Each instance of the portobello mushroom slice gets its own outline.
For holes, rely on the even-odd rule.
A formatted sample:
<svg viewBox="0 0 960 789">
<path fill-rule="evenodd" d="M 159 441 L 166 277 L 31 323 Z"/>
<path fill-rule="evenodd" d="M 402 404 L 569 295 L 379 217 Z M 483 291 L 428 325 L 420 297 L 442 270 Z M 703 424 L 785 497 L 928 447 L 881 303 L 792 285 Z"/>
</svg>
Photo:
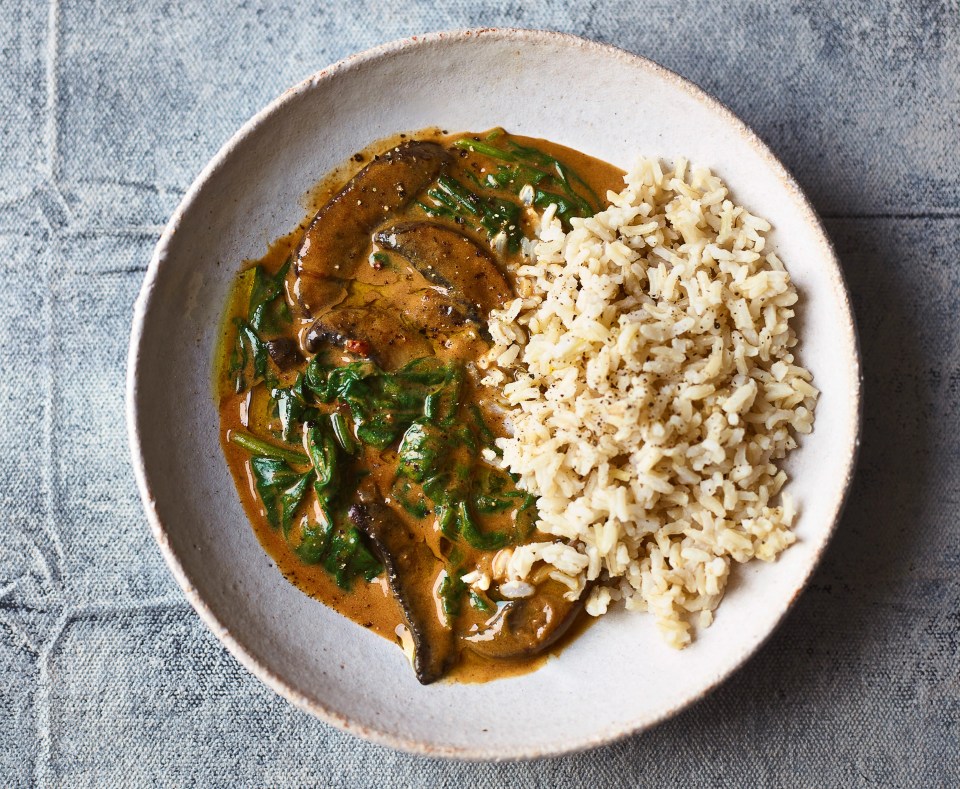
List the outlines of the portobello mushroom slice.
<svg viewBox="0 0 960 789">
<path fill-rule="evenodd" d="M 429 281 L 447 289 L 454 298 L 466 302 L 472 310 L 478 310 L 483 317 L 491 310 L 501 308 L 512 298 L 513 292 L 509 280 L 489 249 L 451 227 L 433 222 L 414 221 L 396 224 L 380 230 L 373 236 L 377 244 L 402 256 Z"/>
<path fill-rule="evenodd" d="M 351 520 L 367 537 L 384 564 L 390 588 L 399 603 L 414 643 L 414 669 L 417 679 L 423 684 L 429 684 L 441 678 L 456 660 L 457 652 L 453 631 L 441 621 L 438 604 L 430 585 L 424 584 L 423 579 L 438 576 L 441 565 L 425 542 L 414 535 L 385 504 L 378 502 L 352 504 L 348 514 Z"/>
<path fill-rule="evenodd" d="M 431 344 L 421 333 L 402 324 L 397 316 L 375 308 L 342 308 L 329 311 L 316 320 L 307 333 L 304 344 L 308 352 L 315 353 L 323 342 L 345 349 L 350 352 L 373 360 L 384 370 L 393 370 L 414 359 L 431 355 L 433 351 Z"/>
<path fill-rule="evenodd" d="M 496 614 L 481 627 L 460 637 L 468 649 L 484 657 L 498 659 L 516 658 L 535 655 L 554 644 L 568 629 L 582 609 L 582 600 L 568 601 L 562 596 L 567 587 L 554 581 L 548 581 L 539 585 L 531 597 L 507 601 L 500 606 Z"/>
<path fill-rule="evenodd" d="M 463 330 L 470 320 L 464 305 L 458 303 L 438 292 L 429 288 L 417 292 L 409 299 L 402 302 L 403 316 L 409 323 L 422 329 L 428 338 L 432 339 L 457 333 Z"/>
<path fill-rule="evenodd" d="M 280 370 L 286 370 L 303 361 L 297 346 L 296 341 L 288 337 L 281 337 L 272 340 L 268 340 L 264 343 L 270 357 Z"/>
<path fill-rule="evenodd" d="M 441 145 L 432 142 L 410 141 L 398 146 L 375 159 L 355 176 L 318 211 L 308 228 L 287 278 L 286 286 L 288 299 L 295 307 L 299 306 L 307 317 L 312 317 L 321 309 L 342 299 L 345 292 L 345 281 L 352 278 L 360 262 L 361 253 L 369 242 L 371 232 L 393 213 L 407 206 L 422 189 L 435 179 L 452 157 Z"/>
</svg>

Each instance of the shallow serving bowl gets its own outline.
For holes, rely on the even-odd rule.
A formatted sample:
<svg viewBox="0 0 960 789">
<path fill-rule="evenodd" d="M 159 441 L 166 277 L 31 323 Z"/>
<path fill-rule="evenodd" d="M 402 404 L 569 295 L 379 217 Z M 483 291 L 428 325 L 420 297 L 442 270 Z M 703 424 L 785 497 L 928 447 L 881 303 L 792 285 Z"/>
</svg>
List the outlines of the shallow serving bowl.
<svg viewBox="0 0 960 789">
<path fill-rule="evenodd" d="M 628 53 L 565 35 L 514 29 L 428 35 L 390 44 L 338 63 L 294 87 L 247 123 L 209 163 L 176 210 L 156 248 L 135 311 L 129 357 L 127 407 L 134 466 L 149 523 L 173 573 L 203 620 L 237 658 L 268 685 L 303 709 L 356 734 L 400 748 L 435 755 L 498 759 L 547 755 L 593 746 L 651 726 L 701 697 L 742 664 L 774 629 L 808 580 L 837 522 L 854 464 L 859 430 L 860 368 L 850 304 L 838 263 L 822 227 L 798 186 L 762 142 L 724 107 L 671 72 Z M 822 391 L 814 429 L 786 464 L 800 509 L 796 543 L 776 563 L 738 566 L 714 624 L 682 653 L 663 644 L 650 616 L 615 612 L 599 621 L 562 653 L 533 674 L 479 685 L 419 685 L 400 649 L 301 593 L 278 573 L 248 524 L 219 445 L 211 371 L 219 324 L 231 283 L 243 260 L 260 258 L 270 241 L 294 228 L 304 215 L 303 197 L 326 172 L 375 139 L 432 126 L 458 131 L 502 126 L 513 132 L 553 140 L 626 168 L 638 154 L 687 157 L 724 177 L 738 202 L 774 223 L 770 239 L 800 289 L 801 359 Z"/>
</svg>

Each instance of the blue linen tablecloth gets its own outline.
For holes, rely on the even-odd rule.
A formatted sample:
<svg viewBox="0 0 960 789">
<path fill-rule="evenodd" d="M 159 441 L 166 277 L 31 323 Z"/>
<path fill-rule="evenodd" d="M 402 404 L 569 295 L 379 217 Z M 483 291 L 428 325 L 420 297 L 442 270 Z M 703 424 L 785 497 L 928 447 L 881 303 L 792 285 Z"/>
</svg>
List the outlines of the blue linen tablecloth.
<svg viewBox="0 0 960 789">
<path fill-rule="evenodd" d="M 960 786 L 960 465 L 960 174 L 960 8 L 956 2 L 717 3 L 640 0 L 540 4 L 481 0 L 330 3 L 0 0 L 0 524 L 0 783 L 4 786 L 603 786 Z M 781 629 L 745 668 L 710 697 L 651 732 L 584 754 L 540 762 L 479 766 L 418 758 L 359 741 L 294 709 L 242 669 L 203 626 L 170 576 L 147 529 L 129 464 L 123 416 L 125 358 L 132 305 L 161 227 L 198 171 L 240 124 L 284 89 L 342 56 L 397 37 L 439 29 L 499 25 L 552 28 L 609 42 L 657 60 L 717 95 L 765 139 L 806 188 L 836 245 L 855 301 L 864 354 L 866 402 L 861 462 L 847 510 L 823 565 Z"/>
</svg>

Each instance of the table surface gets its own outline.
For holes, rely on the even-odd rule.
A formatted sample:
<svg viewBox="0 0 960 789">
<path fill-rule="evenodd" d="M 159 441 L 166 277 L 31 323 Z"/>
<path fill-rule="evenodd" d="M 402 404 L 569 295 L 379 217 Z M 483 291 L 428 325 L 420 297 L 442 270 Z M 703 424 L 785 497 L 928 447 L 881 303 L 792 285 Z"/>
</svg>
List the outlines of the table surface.
<svg viewBox="0 0 960 789">
<path fill-rule="evenodd" d="M 289 1 L 200 3 L 1 0 L 0 5 L 0 360 L 0 775 L 5 786 L 223 785 L 424 786 L 956 786 L 960 780 L 960 560 L 956 511 L 960 501 L 960 331 L 960 8 L 956 2 L 833 3 L 559 2 L 360 0 L 340 6 Z M 496 765 L 421 759 L 360 741 L 298 711 L 246 672 L 202 625 L 169 574 L 146 526 L 129 462 L 123 415 L 125 357 L 133 303 L 163 224 L 200 168 L 247 118 L 287 87 L 341 57 L 385 41 L 430 30 L 499 25 L 558 29 L 618 45 L 667 65 L 721 99 L 761 135 L 798 178 L 824 219 L 851 287 L 863 347 L 866 398 L 860 466 L 840 529 L 818 573 L 782 627 L 748 664 L 710 697 L 650 732 L 592 752 L 540 762 Z"/>
</svg>

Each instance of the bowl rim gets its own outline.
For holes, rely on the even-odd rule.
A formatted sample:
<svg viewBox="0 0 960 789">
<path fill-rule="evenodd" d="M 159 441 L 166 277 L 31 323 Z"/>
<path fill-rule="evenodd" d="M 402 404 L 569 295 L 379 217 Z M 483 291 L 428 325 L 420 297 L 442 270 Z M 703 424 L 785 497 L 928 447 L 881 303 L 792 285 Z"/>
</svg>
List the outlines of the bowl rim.
<svg viewBox="0 0 960 789">
<path fill-rule="evenodd" d="M 794 177 L 753 130 L 737 117 L 727 106 L 684 77 L 650 59 L 621 48 L 567 33 L 545 30 L 505 27 L 487 27 L 434 32 L 397 39 L 343 58 L 290 87 L 244 123 L 220 148 L 189 187 L 163 230 L 152 255 L 134 307 L 127 361 L 125 408 L 128 437 L 135 478 L 150 528 L 170 571 L 203 622 L 237 660 L 259 680 L 300 709 L 347 732 L 373 742 L 418 755 L 476 761 L 513 761 L 571 754 L 609 744 L 651 728 L 706 697 L 754 656 L 784 621 L 814 573 L 834 535 L 850 492 L 861 441 L 863 374 L 859 339 L 848 285 L 833 246 L 816 211 Z M 587 49 L 637 65 L 681 90 L 719 116 L 749 144 L 778 178 L 815 234 L 820 253 L 833 270 L 838 297 L 845 308 L 845 331 L 851 344 L 854 368 L 852 397 L 846 407 L 854 426 L 849 444 L 844 449 L 843 485 L 832 506 L 833 517 L 797 588 L 769 631 L 740 655 L 708 685 L 654 715 L 611 729 L 602 729 L 592 736 L 552 746 L 519 748 L 507 754 L 478 747 L 460 748 L 435 744 L 382 731 L 357 722 L 297 690 L 265 664 L 260 662 L 224 625 L 196 589 L 174 550 L 159 515 L 143 453 L 138 425 L 145 412 L 139 385 L 140 349 L 154 286 L 171 242 L 184 216 L 189 213 L 206 183 L 226 165 L 235 149 L 267 119 L 296 97 L 356 67 L 426 45 L 463 42 L 480 38 L 496 38 L 524 45 L 558 44 L 568 47 Z"/>
</svg>

